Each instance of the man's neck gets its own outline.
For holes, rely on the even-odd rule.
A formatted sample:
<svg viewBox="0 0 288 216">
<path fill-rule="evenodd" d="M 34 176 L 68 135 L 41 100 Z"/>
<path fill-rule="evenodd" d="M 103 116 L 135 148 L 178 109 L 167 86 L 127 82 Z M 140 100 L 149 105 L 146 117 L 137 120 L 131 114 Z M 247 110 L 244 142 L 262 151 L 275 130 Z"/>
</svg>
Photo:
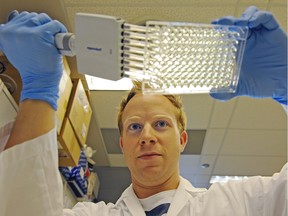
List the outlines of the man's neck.
<svg viewBox="0 0 288 216">
<path fill-rule="evenodd" d="M 176 176 L 172 176 L 164 181 L 160 183 L 144 183 L 140 182 L 133 178 L 132 179 L 132 183 L 134 191 L 138 198 L 142 199 L 164 191 L 177 189 L 178 186 L 180 181 L 180 176 L 178 175 Z"/>
</svg>

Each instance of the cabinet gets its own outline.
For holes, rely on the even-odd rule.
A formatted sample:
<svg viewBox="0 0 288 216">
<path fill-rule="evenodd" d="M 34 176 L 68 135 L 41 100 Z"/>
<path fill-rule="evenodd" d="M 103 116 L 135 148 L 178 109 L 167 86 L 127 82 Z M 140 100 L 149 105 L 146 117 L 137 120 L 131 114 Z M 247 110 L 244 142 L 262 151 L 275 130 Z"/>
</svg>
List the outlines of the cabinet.
<svg viewBox="0 0 288 216">
<path fill-rule="evenodd" d="M 16 103 L 12 97 L 4 84 L 0 78 L 0 127 L 11 121 L 16 117 L 17 113 L 18 107 Z"/>
</svg>

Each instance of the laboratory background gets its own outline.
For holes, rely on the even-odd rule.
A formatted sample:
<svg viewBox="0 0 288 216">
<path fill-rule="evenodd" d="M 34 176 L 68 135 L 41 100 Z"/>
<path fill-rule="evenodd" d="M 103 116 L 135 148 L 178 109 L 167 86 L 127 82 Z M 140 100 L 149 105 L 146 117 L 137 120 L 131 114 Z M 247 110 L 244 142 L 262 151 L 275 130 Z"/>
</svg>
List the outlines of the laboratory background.
<svg viewBox="0 0 288 216">
<path fill-rule="evenodd" d="M 212 182 L 243 178 L 256 175 L 269 176 L 279 171 L 287 161 L 287 116 L 282 106 L 271 99 L 256 100 L 246 97 L 236 98 L 226 102 L 221 102 L 214 100 L 207 94 L 184 94 L 183 99 L 188 121 L 187 129 L 189 140 L 180 160 L 180 174 L 187 179 L 196 187 L 209 188 Z M 118 199 L 124 189 L 131 183 L 130 175 L 119 145 L 119 133 L 117 127 L 117 110 L 119 102 L 131 86 L 130 80 L 112 81 L 83 75 L 77 71 L 76 57 L 64 57 L 64 69 L 60 89 L 59 108 L 57 112 L 57 125 L 59 156 L 59 170 L 63 179 L 64 191 L 63 198 L 65 207 L 72 207 L 79 200 L 114 202 Z M 69 31 L 73 33 L 75 29 L 75 14 L 79 12 L 109 15 L 123 18 L 128 24 L 144 25 L 147 21 L 176 21 L 208 24 L 214 19 L 229 15 L 240 16 L 247 6 L 254 5 L 263 10 L 267 10 L 272 12 L 284 30 L 287 32 L 287 0 L 177 0 L 52 0 L 28 0 L 24 1 L 16 0 L 0 0 L 0 23 L 5 23 L 8 14 L 13 10 L 43 12 L 65 24 Z M 0 57 L 0 126 L 12 120 L 16 115 L 21 85 L 21 81 L 16 70 L 1 52 Z"/>
</svg>

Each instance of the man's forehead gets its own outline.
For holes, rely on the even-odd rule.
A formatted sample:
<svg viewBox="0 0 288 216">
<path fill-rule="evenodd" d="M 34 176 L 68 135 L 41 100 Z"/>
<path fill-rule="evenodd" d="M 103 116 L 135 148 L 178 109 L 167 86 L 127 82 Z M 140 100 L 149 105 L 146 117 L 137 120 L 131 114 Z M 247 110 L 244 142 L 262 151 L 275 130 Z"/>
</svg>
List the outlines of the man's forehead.
<svg viewBox="0 0 288 216">
<path fill-rule="evenodd" d="M 130 116 L 132 113 L 136 113 L 139 111 L 148 111 L 151 113 L 156 113 L 160 114 L 161 112 L 174 114 L 176 110 L 176 108 L 171 102 L 168 98 L 163 95 L 146 95 L 140 94 L 138 93 L 129 101 L 124 110 L 123 115 L 129 114 Z"/>
<path fill-rule="evenodd" d="M 129 101 L 127 105 L 130 103 L 130 104 L 137 105 L 139 104 L 142 105 L 146 104 L 151 105 L 155 104 L 156 105 L 161 104 L 166 105 L 170 105 L 170 103 L 173 107 L 173 105 L 169 100 L 168 98 L 163 95 L 145 95 L 141 93 L 136 93 L 134 97 L 132 97 L 130 101 Z"/>
</svg>

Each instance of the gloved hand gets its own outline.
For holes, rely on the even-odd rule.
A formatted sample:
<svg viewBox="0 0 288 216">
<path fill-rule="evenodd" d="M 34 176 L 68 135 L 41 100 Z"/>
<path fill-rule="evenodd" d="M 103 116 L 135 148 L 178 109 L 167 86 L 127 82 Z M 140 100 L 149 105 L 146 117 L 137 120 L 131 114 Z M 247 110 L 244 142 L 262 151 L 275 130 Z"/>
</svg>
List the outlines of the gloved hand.
<svg viewBox="0 0 288 216">
<path fill-rule="evenodd" d="M 237 88 L 236 93 L 214 93 L 210 95 L 214 98 L 225 101 L 237 96 L 243 95 L 258 98 L 272 98 L 282 104 L 287 104 L 287 34 L 281 28 L 271 13 L 264 11 L 259 11 L 256 7 L 252 6 L 246 9 L 246 10 L 240 18 L 230 17 L 221 18 L 212 22 L 214 24 L 248 26 L 249 32 L 240 73 L 239 82 Z"/>
<path fill-rule="evenodd" d="M 8 23 L 0 25 L 0 48 L 5 54 L 8 59 L 19 72 L 22 79 L 23 86 L 21 94 L 20 101 L 27 99 L 34 99 L 46 101 L 57 111 L 57 101 L 59 97 L 59 85 L 62 74 L 62 57 L 55 45 L 54 34 L 67 32 L 65 26 L 59 22 L 51 19 L 47 14 L 41 13 L 42 14 L 24 12 L 18 13 L 17 11 L 13 11 L 8 18 Z"/>
</svg>

